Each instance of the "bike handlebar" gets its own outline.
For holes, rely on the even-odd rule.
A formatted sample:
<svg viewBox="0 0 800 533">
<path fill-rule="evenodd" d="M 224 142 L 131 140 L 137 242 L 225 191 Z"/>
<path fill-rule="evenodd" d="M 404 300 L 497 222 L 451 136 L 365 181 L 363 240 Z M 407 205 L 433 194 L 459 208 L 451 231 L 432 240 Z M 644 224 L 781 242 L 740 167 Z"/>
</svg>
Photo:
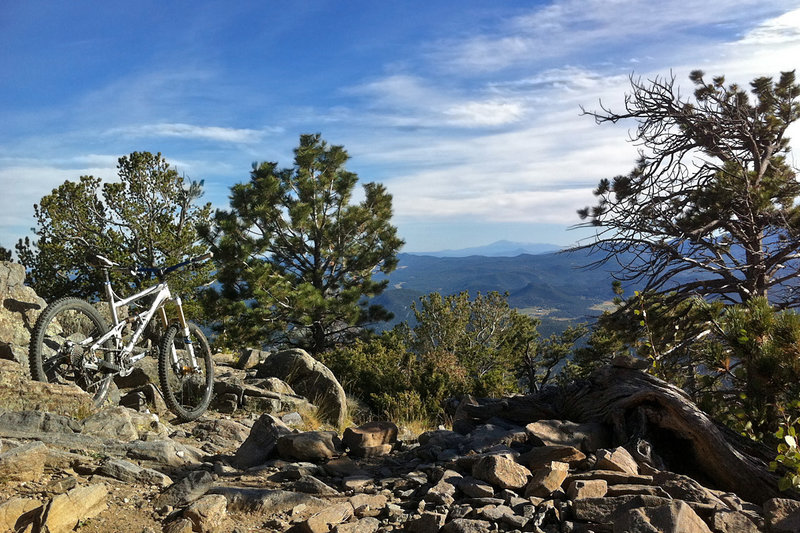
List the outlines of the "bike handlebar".
<svg viewBox="0 0 800 533">
<path fill-rule="evenodd" d="M 165 267 L 157 267 L 157 268 L 137 266 L 131 267 L 124 267 L 117 263 L 99 254 L 91 254 L 86 257 L 89 263 L 102 268 L 115 268 L 123 270 L 127 270 L 134 274 L 154 274 L 159 277 L 161 277 L 173 271 L 188 265 L 200 263 L 205 261 L 213 257 L 212 251 L 171 266 Z"/>
</svg>

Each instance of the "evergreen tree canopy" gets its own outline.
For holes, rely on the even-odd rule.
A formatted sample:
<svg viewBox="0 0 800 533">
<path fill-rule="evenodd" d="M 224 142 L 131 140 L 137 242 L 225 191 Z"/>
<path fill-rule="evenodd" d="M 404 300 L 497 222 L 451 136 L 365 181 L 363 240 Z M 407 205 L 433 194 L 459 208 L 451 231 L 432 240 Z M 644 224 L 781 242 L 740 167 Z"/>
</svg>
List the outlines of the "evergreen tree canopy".
<svg viewBox="0 0 800 533">
<path fill-rule="evenodd" d="M 366 307 L 365 299 L 381 293 L 388 282 L 372 280 L 376 271 L 390 273 L 397 265 L 396 255 L 403 243 L 390 223 L 392 212 L 391 196 L 380 183 L 364 184 L 364 200 L 352 204 L 353 190 L 359 177 L 343 168 L 349 156 L 342 146 L 330 146 L 317 135 L 302 135 L 295 151 L 294 168 L 279 169 L 277 163 L 266 162 L 253 165 L 250 181 L 232 186 L 230 210 L 216 211 L 214 226 L 205 228 L 204 235 L 213 244 L 219 264 L 218 278 L 222 285 L 221 293 L 210 302 L 223 316 L 221 331 L 223 337 L 256 344 L 287 343 L 318 353 L 356 333 L 360 326 L 390 317 L 386 311 L 376 306 Z"/>
<path fill-rule="evenodd" d="M 94 299 L 104 294 L 102 272 L 86 264 L 86 253 L 98 253 L 123 265 L 155 267 L 178 262 L 184 257 L 203 254 L 205 247 L 200 243 L 195 225 L 208 221 L 211 214 L 210 204 L 198 205 L 194 202 L 201 196 L 201 183 L 187 183 L 167 162 L 160 153 L 134 152 L 118 160 L 118 182 L 104 183 L 94 176 L 82 176 L 77 182 L 66 181 L 42 199 L 34 208 L 37 225 L 34 229 L 36 241 L 20 240 L 16 247 L 20 262 L 28 269 L 28 282 L 47 302 L 68 295 Z M 176 272 L 170 283 L 176 291 L 187 291 L 209 281 L 211 264 L 201 268 Z M 115 272 L 115 281 L 141 286 L 143 280 Z"/>
<path fill-rule="evenodd" d="M 639 122 L 631 140 L 640 147 L 640 158 L 631 173 L 601 180 L 596 192 L 598 204 L 578 212 L 586 225 L 598 228 L 593 242 L 579 248 L 593 248 L 606 253 L 600 262 L 614 258 L 621 263 L 620 280 L 642 279 L 647 282 L 645 292 L 670 293 L 679 299 L 691 294 L 719 298 L 728 302 L 747 302 L 758 297 L 768 297 L 782 307 L 800 306 L 800 292 L 794 282 L 800 262 L 800 209 L 796 202 L 800 187 L 789 161 L 790 149 L 786 129 L 800 117 L 800 88 L 793 72 L 783 72 L 778 81 L 763 76 L 752 81 L 749 92 L 719 76 L 707 81 L 703 73 L 697 70 L 689 76 L 695 87 L 694 98 L 687 99 L 680 96 L 674 78 L 647 81 L 631 78 L 632 93 L 626 96 L 626 112 L 616 113 L 602 107 L 600 112 L 587 113 L 600 123 L 632 119 Z"/>
</svg>

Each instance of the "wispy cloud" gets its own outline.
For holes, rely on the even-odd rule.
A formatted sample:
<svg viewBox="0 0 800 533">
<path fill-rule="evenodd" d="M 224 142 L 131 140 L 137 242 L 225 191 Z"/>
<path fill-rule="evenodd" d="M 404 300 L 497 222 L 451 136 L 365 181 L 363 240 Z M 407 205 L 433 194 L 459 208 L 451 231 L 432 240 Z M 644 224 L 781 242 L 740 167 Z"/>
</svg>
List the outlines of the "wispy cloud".
<svg viewBox="0 0 800 533">
<path fill-rule="evenodd" d="M 368 108 L 382 119 L 397 127 L 429 127 L 433 128 L 460 127 L 466 128 L 503 126 L 517 122 L 524 117 L 526 111 L 525 102 L 511 94 L 502 94 L 488 86 L 481 90 L 465 91 L 432 83 L 415 76 L 407 75 L 392 75 L 347 89 L 347 93 L 363 97 Z"/>
<path fill-rule="evenodd" d="M 739 42 L 739 44 L 766 44 L 770 45 L 790 43 L 795 43 L 800 41 L 800 8 L 783 14 L 775 18 L 770 19 L 760 24 L 755 28 L 747 33 Z"/>
<path fill-rule="evenodd" d="M 268 134 L 283 133 L 282 128 L 248 129 L 219 127 L 215 126 L 203 126 L 181 123 L 159 123 L 157 124 L 148 124 L 111 129 L 104 134 L 112 136 L 121 135 L 134 138 L 151 137 L 164 137 L 205 140 L 218 142 L 247 144 L 260 142 Z"/>
<path fill-rule="evenodd" d="M 678 48 L 691 47 L 704 40 L 702 33 L 694 34 L 693 29 L 706 28 L 708 33 L 716 33 L 724 28 L 731 34 L 751 24 L 753 8 L 767 16 L 791 9 L 794 3 L 789 0 L 776 0 L 768 5 L 756 0 L 724 0 L 712 2 L 690 1 L 666 1 L 654 3 L 647 0 L 565 0 L 546 4 L 514 17 L 500 21 L 492 30 L 461 37 L 443 39 L 430 48 L 430 54 L 442 68 L 449 72 L 468 73 L 480 75 L 515 67 L 543 66 L 578 53 L 588 58 L 605 53 L 611 61 L 639 61 L 638 54 L 651 53 L 668 56 Z M 628 57 L 620 56 L 619 45 L 628 43 Z M 772 29 L 764 29 L 767 35 Z M 655 35 L 660 41 L 652 41 Z"/>
</svg>

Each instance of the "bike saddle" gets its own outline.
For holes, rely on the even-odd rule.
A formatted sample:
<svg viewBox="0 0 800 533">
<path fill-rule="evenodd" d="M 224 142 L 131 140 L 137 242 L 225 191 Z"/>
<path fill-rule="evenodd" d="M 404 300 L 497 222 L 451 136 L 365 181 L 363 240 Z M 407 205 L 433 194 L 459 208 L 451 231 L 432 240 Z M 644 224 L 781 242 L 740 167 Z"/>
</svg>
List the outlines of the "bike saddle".
<svg viewBox="0 0 800 533">
<path fill-rule="evenodd" d="M 86 262 L 92 266 L 106 268 L 110 268 L 115 266 L 119 266 L 119 264 L 99 254 L 91 253 L 86 253 Z"/>
</svg>

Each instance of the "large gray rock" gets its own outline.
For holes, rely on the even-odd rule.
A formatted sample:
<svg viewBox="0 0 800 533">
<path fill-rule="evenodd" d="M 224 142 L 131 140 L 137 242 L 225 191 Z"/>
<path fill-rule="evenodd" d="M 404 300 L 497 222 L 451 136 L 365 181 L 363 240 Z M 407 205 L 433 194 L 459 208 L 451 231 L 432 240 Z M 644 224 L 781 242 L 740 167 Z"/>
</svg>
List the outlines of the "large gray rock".
<svg viewBox="0 0 800 533">
<path fill-rule="evenodd" d="M 328 501 L 307 494 L 281 490 L 235 487 L 213 487 L 208 494 L 221 494 L 228 500 L 227 512 L 265 513 L 276 514 L 290 510 L 303 504 L 308 512 L 315 512 L 330 505 Z"/>
<path fill-rule="evenodd" d="M 76 488 L 64 494 L 58 495 L 44 505 L 38 520 L 41 525 L 41 531 L 46 531 L 50 533 L 66 533 L 74 530 L 79 521 L 91 519 L 104 511 L 107 507 L 108 488 L 102 484 L 88 486 Z"/>
<path fill-rule="evenodd" d="M 626 510 L 613 516 L 613 533 L 626 533 L 634 531 L 645 533 L 711 533 L 710 529 L 688 504 L 680 500 L 676 500 L 667 504 L 653 507 L 643 507 Z"/>
<path fill-rule="evenodd" d="M 157 509 L 165 506 L 178 507 L 185 506 L 199 499 L 206 494 L 213 485 L 214 477 L 211 473 L 198 470 L 191 473 L 165 490 L 165 491 L 155 498 L 152 505 Z"/>
<path fill-rule="evenodd" d="M 46 306 L 45 301 L 37 295 L 33 289 L 24 285 L 25 271 L 23 265 L 7 262 L 0 262 L 0 358 L 13 360 L 27 366 L 28 359 L 27 355 L 31 332 L 40 313 Z"/>
<path fill-rule="evenodd" d="M 278 440 L 281 436 L 289 434 L 293 431 L 275 417 L 265 413 L 254 424 L 247 439 L 237 450 L 232 460 L 232 465 L 240 469 L 245 469 L 262 464 L 275 452 Z"/>
<path fill-rule="evenodd" d="M 24 531 L 27 526 L 32 523 L 34 519 L 35 511 L 41 507 L 41 502 L 31 498 L 14 497 L 0 504 L 0 531 Z"/>
<path fill-rule="evenodd" d="M 292 349 L 270 354 L 258 367 L 256 378 L 276 377 L 286 382 L 299 394 L 305 397 L 319 408 L 318 413 L 325 420 L 338 427 L 343 426 L 347 415 L 347 408 L 345 392 L 334 375 L 328 368 L 301 349 Z"/>
<path fill-rule="evenodd" d="M 487 482 L 496 487 L 503 489 L 520 489 L 526 485 L 531 474 L 527 468 L 511 460 L 504 457 L 493 455 L 480 458 L 473 466 L 472 471 L 472 476 L 477 479 Z"/>
<path fill-rule="evenodd" d="M 59 384 L 53 384 L 30 380 L 26 366 L 11 360 L 0 359 L 0 409 L 7 409 L 11 411 L 32 410 L 43 411 L 82 418 L 90 414 L 96 410 L 91 397 L 84 391 L 73 385 Z"/>
<path fill-rule="evenodd" d="M 277 450 L 282 459 L 290 461 L 307 461 L 312 462 L 326 460 L 343 453 L 342 443 L 335 431 L 310 431 L 310 432 L 292 433 L 281 436 L 277 442 Z"/>
<path fill-rule="evenodd" d="M 526 430 L 535 438 L 541 440 L 544 445 L 551 446 L 571 446 L 586 452 L 593 452 L 610 444 L 610 432 L 605 425 L 598 423 L 591 423 L 579 424 L 571 421 L 553 420 L 540 420 L 526 425 Z"/>
<path fill-rule="evenodd" d="M 43 474 L 45 465 L 47 461 L 49 453 L 48 448 L 40 442 L 31 442 L 12 449 L 4 453 L 0 454 L 0 479 L 27 481 L 35 480 Z"/>
</svg>

